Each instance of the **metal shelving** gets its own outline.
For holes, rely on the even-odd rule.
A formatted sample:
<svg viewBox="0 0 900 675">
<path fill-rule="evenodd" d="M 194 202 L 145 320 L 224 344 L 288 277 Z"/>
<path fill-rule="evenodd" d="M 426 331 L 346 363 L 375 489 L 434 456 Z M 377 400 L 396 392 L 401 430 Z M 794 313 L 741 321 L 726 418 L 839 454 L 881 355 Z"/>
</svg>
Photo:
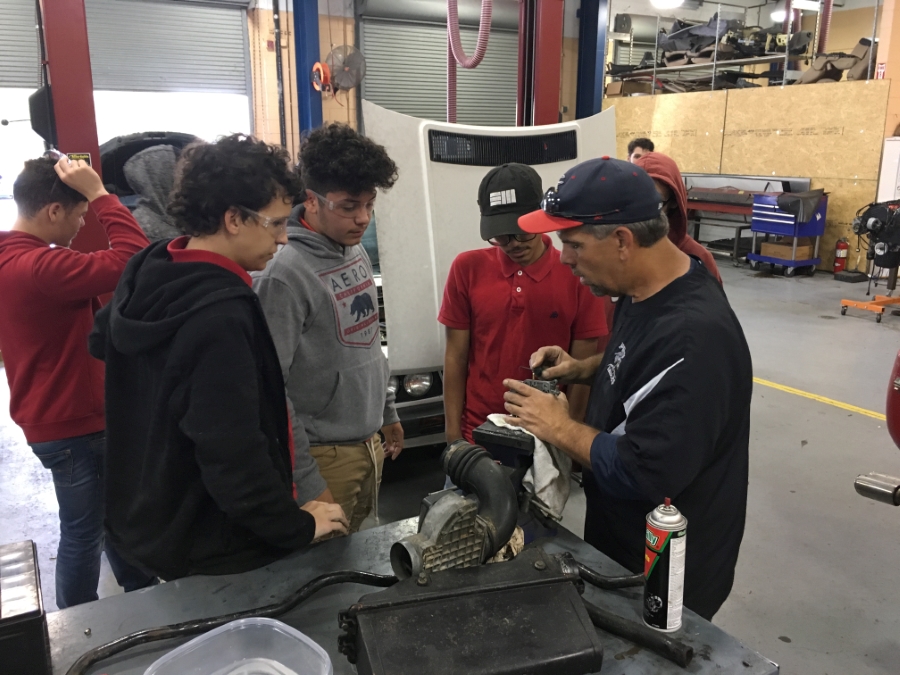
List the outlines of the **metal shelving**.
<svg viewBox="0 0 900 675">
<path fill-rule="evenodd" d="M 680 66 L 674 66 L 654 68 L 647 68 L 631 71 L 618 76 L 621 79 L 627 79 L 632 77 L 651 76 L 659 77 L 672 73 L 714 68 L 719 69 L 776 63 L 785 61 L 784 54 L 774 54 L 757 57 L 738 59 L 720 60 L 715 63 L 693 63 Z M 808 57 L 804 55 L 792 56 L 792 60 L 802 60 Z"/>
<path fill-rule="evenodd" d="M 790 61 L 805 60 L 809 58 L 809 47 L 806 53 L 798 55 L 789 54 L 789 47 L 790 37 L 793 33 L 793 12 L 791 12 L 787 21 L 786 32 L 788 36 L 788 43 L 783 54 L 768 54 L 763 56 L 750 58 L 718 60 L 718 44 L 721 39 L 719 36 L 714 43 L 713 58 L 710 63 L 690 64 L 679 66 L 658 67 L 659 53 L 660 17 L 657 15 L 657 26 L 653 68 L 645 68 L 615 76 L 619 79 L 625 80 L 638 77 L 651 77 L 651 93 L 655 95 L 657 79 L 670 73 L 678 73 L 694 70 L 712 69 L 711 90 L 716 90 L 716 75 L 721 68 L 738 67 L 749 65 L 759 65 L 783 62 L 784 66 L 782 86 L 787 85 L 787 76 Z M 716 19 L 716 33 L 725 21 L 722 17 L 722 4 L 717 4 Z M 811 42 L 813 53 L 818 36 Z"/>
</svg>

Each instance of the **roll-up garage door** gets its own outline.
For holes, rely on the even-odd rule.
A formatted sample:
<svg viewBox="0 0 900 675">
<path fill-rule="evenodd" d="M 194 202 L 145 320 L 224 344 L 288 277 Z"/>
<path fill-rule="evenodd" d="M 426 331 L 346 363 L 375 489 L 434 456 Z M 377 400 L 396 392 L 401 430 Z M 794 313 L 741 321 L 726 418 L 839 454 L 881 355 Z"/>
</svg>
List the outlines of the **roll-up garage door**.
<svg viewBox="0 0 900 675">
<path fill-rule="evenodd" d="M 444 26 L 366 19 L 360 24 L 361 48 L 367 60 L 367 72 L 362 84 L 362 97 L 388 109 L 417 117 L 440 120 L 446 120 L 446 30 Z M 474 70 L 457 69 L 458 77 L 458 123 L 497 126 L 515 126 L 517 85 L 518 33 L 492 30 L 486 56 L 482 63 Z M 478 30 L 463 27 L 460 32 L 467 55 L 473 54 Z"/>
<path fill-rule="evenodd" d="M 212 92 L 250 95 L 249 49 L 245 10 L 237 6 L 210 6 L 169 2 L 147 2 L 139 0 L 85 0 L 94 88 L 100 90 L 164 92 Z M 35 0 L 0 0 L 0 87 L 33 88 L 39 86 L 38 45 L 35 27 Z"/>
<path fill-rule="evenodd" d="M 87 18 L 94 87 L 101 90 L 170 92 L 175 91 L 232 93 L 250 95 L 249 58 L 245 11 L 237 8 L 125 0 L 86 0 Z"/>
<path fill-rule="evenodd" d="M 35 0 L 0 0 L 0 87 L 19 88 L 35 88 L 39 86 L 40 76 L 40 59 L 36 29 L 35 8 Z"/>
</svg>

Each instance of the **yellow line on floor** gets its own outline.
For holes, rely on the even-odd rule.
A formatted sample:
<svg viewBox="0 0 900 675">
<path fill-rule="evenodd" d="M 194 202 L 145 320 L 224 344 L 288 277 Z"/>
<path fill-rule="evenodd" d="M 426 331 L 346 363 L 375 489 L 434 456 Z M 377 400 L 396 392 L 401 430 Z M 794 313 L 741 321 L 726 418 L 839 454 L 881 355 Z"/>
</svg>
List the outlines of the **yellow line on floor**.
<svg viewBox="0 0 900 675">
<path fill-rule="evenodd" d="M 756 377 L 753 378 L 755 383 L 781 391 L 793 394 L 833 406 L 845 410 L 874 418 L 883 421 L 887 420 L 885 415 L 877 412 L 862 408 L 846 403 L 825 397 Z"/>
</svg>

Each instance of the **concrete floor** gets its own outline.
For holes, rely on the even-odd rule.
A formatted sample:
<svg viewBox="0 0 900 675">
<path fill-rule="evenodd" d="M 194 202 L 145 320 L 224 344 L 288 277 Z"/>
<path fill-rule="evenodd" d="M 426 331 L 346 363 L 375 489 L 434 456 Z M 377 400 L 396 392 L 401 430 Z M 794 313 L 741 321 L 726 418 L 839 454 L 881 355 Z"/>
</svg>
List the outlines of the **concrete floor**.
<svg viewBox="0 0 900 675">
<path fill-rule="evenodd" d="M 751 436 L 751 469 L 747 527 L 732 594 L 714 622 L 783 666 L 782 672 L 800 675 L 866 675 L 898 673 L 900 660 L 900 572 L 895 564 L 900 511 L 859 497 L 851 485 L 857 474 L 875 470 L 900 475 L 900 456 L 881 421 L 757 384 L 754 390 Z M 889 373 L 900 342 L 900 317 L 886 316 L 882 325 L 858 311 L 840 317 L 839 299 L 864 297 L 865 286 L 836 283 L 827 275 L 790 279 L 738 269 L 723 259 L 720 266 L 729 298 L 741 320 L 752 351 L 755 376 L 882 413 Z M 7 416 L 8 390 L 0 380 L 0 543 L 30 538 L 38 543 L 46 606 L 54 608 L 53 575 L 57 531 L 55 499 L 49 474 L 42 469 Z M 387 468 L 381 500 L 381 523 L 417 514 L 420 497 L 444 484 L 437 459 L 439 448 L 409 451 Z M 583 526 L 584 494 L 575 489 L 563 523 L 580 535 Z M 100 588 L 101 596 L 119 592 L 105 563 Z"/>
</svg>

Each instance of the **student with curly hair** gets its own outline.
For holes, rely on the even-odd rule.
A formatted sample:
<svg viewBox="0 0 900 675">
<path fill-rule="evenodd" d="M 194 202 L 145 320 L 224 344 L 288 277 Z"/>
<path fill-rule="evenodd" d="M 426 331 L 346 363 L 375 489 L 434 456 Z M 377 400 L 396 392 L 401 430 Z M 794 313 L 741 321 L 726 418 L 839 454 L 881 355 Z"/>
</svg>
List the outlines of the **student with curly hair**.
<svg viewBox="0 0 900 675">
<path fill-rule="evenodd" d="M 331 124 L 312 131 L 302 148 L 300 162 L 305 191 L 293 210 L 285 247 L 254 280 L 277 349 L 291 407 L 294 435 L 299 454 L 308 447 L 318 465 L 319 485 L 306 481 L 313 493 L 326 487 L 348 516 L 351 532 L 357 530 L 376 505 L 384 456 L 397 457 L 403 448 L 403 431 L 393 404 L 395 396 L 388 391 L 389 368 L 380 343 L 377 294 L 371 263 L 360 242 L 372 216 L 378 189 L 390 189 L 397 178 L 397 167 L 382 147 L 345 125 Z M 386 438 L 383 446 L 379 434 L 379 428 Z"/>
<path fill-rule="evenodd" d="M 291 435 L 283 380 L 277 354 L 248 272 L 262 269 L 286 240 L 287 219 L 300 183 L 284 150 L 238 134 L 211 144 L 194 144 L 183 151 L 181 172 L 168 210 L 185 236 L 152 244 L 129 262 L 110 304 L 98 313 L 91 339 L 91 354 L 106 361 L 107 473 L 107 532 L 122 556 L 167 580 L 194 574 L 237 573 L 265 565 L 327 534 L 346 531 L 346 520 L 339 506 L 309 500 L 299 507 L 293 496 Z"/>
</svg>

